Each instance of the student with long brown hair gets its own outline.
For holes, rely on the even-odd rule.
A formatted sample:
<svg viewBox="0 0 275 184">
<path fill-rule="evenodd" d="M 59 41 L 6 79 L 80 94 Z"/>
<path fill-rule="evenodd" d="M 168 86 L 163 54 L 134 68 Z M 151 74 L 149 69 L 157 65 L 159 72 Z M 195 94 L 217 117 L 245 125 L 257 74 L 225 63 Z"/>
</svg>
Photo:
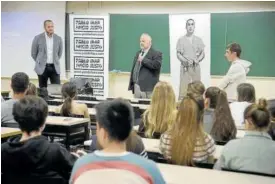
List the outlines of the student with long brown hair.
<svg viewBox="0 0 275 184">
<path fill-rule="evenodd" d="M 74 100 L 77 94 L 77 88 L 75 84 L 71 82 L 67 82 L 65 83 L 64 83 L 61 90 L 62 94 L 62 97 L 65 99 L 63 104 L 56 109 L 56 112 L 62 114 L 60 115 L 64 116 L 83 115 L 85 119 L 86 118 L 90 118 L 89 116 L 88 109 L 86 104 L 80 104 L 76 102 Z"/>
<path fill-rule="evenodd" d="M 144 113 L 142 116 L 142 121 L 140 125 L 139 126 L 139 132 L 144 132 L 146 137 L 151 138 L 159 138 L 161 134 L 168 130 L 169 126 L 175 121 L 177 111 L 176 108 L 176 99 L 175 94 L 171 85 L 167 82 L 158 82 L 155 87 L 151 98 L 151 103 L 149 107 Z"/>
<path fill-rule="evenodd" d="M 232 139 L 236 138 L 237 129 L 234 123 L 234 121 L 232 117 L 228 103 L 227 96 L 225 92 L 216 87 L 210 87 L 206 90 L 205 95 L 205 106 L 206 108 L 204 114 L 204 125 L 205 131 L 211 134 L 215 141 L 220 142 L 227 142 Z"/>
<path fill-rule="evenodd" d="M 160 149 L 165 158 L 171 161 L 172 163 L 180 165 L 194 165 L 195 162 L 204 162 L 213 158 L 213 154 L 215 150 L 215 144 L 213 139 L 203 130 L 202 121 L 204 106 L 204 101 L 202 95 L 196 95 L 188 94 L 181 102 L 175 123 L 172 125 L 171 129 L 162 135 L 160 141 Z"/>
<path fill-rule="evenodd" d="M 245 125 L 246 133 L 243 138 L 233 140 L 227 143 L 219 159 L 216 163 L 214 169 L 227 169 L 244 171 L 268 174 L 275 175 L 275 143 L 268 134 L 267 131 L 270 125 L 270 116 L 269 112 L 266 107 L 267 102 L 263 99 L 260 99 L 258 104 L 253 104 L 247 107 L 244 112 Z"/>
</svg>

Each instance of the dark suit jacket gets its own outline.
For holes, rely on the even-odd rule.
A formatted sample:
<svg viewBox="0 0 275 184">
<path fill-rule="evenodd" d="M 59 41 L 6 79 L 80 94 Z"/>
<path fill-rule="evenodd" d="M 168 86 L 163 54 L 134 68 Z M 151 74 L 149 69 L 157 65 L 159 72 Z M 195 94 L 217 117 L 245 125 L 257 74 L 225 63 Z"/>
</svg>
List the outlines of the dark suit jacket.
<svg viewBox="0 0 275 184">
<path fill-rule="evenodd" d="M 150 49 L 142 61 L 141 64 L 138 81 L 137 83 L 140 87 L 141 91 L 153 91 L 154 87 L 159 80 L 160 70 L 161 70 L 162 58 L 162 53 L 159 51 L 154 50 L 152 47 Z M 134 59 L 132 68 L 131 73 L 128 90 L 132 90 L 133 94 L 134 92 L 134 84 L 132 76 L 133 75 L 133 71 L 141 50 L 139 50 L 136 54 L 135 58 Z"/>
</svg>

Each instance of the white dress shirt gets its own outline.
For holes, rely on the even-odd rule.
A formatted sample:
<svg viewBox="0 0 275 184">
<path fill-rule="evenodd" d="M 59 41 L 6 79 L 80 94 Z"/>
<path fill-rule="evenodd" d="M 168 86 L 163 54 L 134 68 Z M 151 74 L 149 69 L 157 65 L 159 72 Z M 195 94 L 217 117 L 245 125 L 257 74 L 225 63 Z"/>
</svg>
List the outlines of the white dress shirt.
<svg viewBox="0 0 275 184">
<path fill-rule="evenodd" d="M 47 34 L 46 32 L 45 34 L 47 49 L 47 62 L 48 64 L 52 64 L 53 62 L 53 34 L 50 38 Z"/>
</svg>

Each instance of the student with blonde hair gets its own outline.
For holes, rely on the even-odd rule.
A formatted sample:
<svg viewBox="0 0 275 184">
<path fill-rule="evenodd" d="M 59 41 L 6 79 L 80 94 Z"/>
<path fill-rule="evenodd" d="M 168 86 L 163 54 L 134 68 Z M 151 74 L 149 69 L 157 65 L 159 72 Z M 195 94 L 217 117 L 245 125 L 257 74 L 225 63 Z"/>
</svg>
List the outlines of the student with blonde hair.
<svg viewBox="0 0 275 184">
<path fill-rule="evenodd" d="M 214 141 L 211 136 L 204 132 L 202 124 L 202 119 L 204 107 L 204 101 L 202 95 L 196 95 L 188 94 L 182 101 L 180 105 L 179 111 L 175 122 L 172 126 L 170 130 L 163 134 L 162 135 L 160 141 L 160 150 L 166 159 L 177 165 L 193 165 L 197 162 L 206 162 L 212 160 L 215 149 L 215 145 Z"/>
<path fill-rule="evenodd" d="M 226 169 L 235 170 L 268 174 L 275 175 L 275 142 L 271 138 L 267 131 L 270 125 L 270 116 L 269 112 L 266 107 L 268 105 L 264 99 L 260 99 L 258 104 L 253 104 L 247 107 L 244 112 L 245 125 L 246 133 L 244 137 L 240 139 L 233 140 L 226 144 L 221 155 L 219 159 L 216 163 L 214 167 L 216 169 Z"/>
<path fill-rule="evenodd" d="M 151 103 L 149 107 L 144 113 L 143 115 L 141 124 L 139 126 L 139 132 L 144 132 L 146 137 L 151 138 L 159 138 L 161 134 L 168 130 L 169 126 L 175 121 L 177 111 L 176 108 L 176 99 L 175 94 L 172 87 L 169 83 L 165 82 L 158 82 L 155 87 L 151 98 Z"/>
</svg>

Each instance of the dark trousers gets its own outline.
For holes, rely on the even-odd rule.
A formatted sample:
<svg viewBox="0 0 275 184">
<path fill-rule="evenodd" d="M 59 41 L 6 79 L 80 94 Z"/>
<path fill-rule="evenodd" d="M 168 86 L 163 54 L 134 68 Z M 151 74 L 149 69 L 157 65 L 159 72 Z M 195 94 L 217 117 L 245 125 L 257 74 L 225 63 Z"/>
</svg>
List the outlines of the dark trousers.
<svg viewBox="0 0 275 184">
<path fill-rule="evenodd" d="M 55 64 L 46 64 L 45 70 L 44 71 L 42 75 L 38 75 L 39 85 L 40 88 L 47 87 L 48 78 L 50 78 L 51 85 L 52 84 L 60 84 L 60 75 L 56 73 L 56 71 L 54 65 Z"/>
</svg>

